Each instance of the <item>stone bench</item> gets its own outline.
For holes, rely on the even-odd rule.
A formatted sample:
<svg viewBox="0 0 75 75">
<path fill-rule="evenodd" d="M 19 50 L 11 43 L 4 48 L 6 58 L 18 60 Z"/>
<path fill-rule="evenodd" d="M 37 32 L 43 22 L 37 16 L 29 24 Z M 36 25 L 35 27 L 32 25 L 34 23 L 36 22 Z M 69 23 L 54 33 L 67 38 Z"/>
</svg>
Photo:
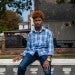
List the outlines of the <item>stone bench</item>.
<svg viewBox="0 0 75 75">
<path fill-rule="evenodd" d="M 52 75 L 75 75 L 75 59 L 52 59 L 52 63 L 50 64 L 52 64 L 51 71 Z M 12 59 L 0 59 L 0 75 L 17 75 L 17 67 L 20 62 L 21 61 L 16 62 L 12 62 Z M 26 73 L 26 75 L 44 75 L 41 67 L 39 62 L 37 61 L 35 61 L 35 62 L 28 66 Z"/>
</svg>

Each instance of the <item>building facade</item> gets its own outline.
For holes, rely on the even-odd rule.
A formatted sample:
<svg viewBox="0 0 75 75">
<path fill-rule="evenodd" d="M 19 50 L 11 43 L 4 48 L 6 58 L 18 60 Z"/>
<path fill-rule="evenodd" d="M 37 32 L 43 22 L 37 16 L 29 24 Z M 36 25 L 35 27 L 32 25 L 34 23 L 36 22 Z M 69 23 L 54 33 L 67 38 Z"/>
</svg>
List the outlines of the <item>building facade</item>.
<svg viewBox="0 0 75 75">
<path fill-rule="evenodd" d="M 69 3 L 68 4 L 69 0 L 65 0 L 65 3 L 59 4 L 56 3 L 56 0 L 34 0 L 35 2 L 35 8 L 36 10 L 40 10 L 44 12 L 45 13 L 45 17 L 44 24 L 49 25 L 47 26 L 51 31 L 52 29 L 53 35 L 53 36 L 57 41 L 58 45 L 59 44 L 63 47 L 75 47 L 75 7 L 72 6 L 74 5 Z M 36 4 L 37 3 L 39 4 Z"/>
</svg>

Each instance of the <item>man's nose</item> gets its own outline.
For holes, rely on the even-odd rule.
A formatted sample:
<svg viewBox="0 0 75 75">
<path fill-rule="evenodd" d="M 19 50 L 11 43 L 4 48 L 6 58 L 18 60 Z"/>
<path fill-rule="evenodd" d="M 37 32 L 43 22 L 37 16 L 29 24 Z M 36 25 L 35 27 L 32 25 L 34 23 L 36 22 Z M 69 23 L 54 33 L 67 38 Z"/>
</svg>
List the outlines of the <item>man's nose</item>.
<svg viewBox="0 0 75 75">
<path fill-rule="evenodd" d="M 39 23 L 39 21 L 36 22 Z"/>
</svg>

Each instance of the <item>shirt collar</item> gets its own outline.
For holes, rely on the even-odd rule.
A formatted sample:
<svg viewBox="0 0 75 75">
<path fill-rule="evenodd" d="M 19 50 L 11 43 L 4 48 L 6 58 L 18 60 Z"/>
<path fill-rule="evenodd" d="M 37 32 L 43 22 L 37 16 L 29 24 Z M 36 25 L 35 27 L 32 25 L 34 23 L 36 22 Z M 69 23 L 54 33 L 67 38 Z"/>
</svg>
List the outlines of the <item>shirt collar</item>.
<svg viewBox="0 0 75 75">
<path fill-rule="evenodd" d="M 42 26 L 42 28 L 39 32 L 43 32 L 42 31 L 46 29 Z M 38 31 L 35 30 L 35 28 L 34 26 L 33 32 L 38 32 Z"/>
</svg>

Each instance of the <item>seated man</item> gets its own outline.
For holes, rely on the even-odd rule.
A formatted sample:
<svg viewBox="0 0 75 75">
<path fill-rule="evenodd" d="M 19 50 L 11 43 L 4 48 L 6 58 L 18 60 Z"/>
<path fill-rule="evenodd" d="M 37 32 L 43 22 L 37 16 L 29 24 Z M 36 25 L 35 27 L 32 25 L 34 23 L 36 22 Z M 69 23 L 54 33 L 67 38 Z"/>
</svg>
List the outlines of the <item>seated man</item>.
<svg viewBox="0 0 75 75">
<path fill-rule="evenodd" d="M 54 47 L 52 33 L 51 31 L 43 27 L 43 22 L 44 16 L 43 12 L 39 11 L 34 11 L 32 15 L 32 16 L 34 23 L 34 29 L 29 33 L 27 42 L 27 46 L 24 52 L 19 55 L 19 56 L 13 59 L 13 61 L 16 61 L 21 59 L 22 57 L 22 60 L 18 67 L 18 70 L 17 75 L 25 75 L 25 73 L 27 66 L 36 60 L 39 60 L 42 67 L 45 75 L 51 75 L 51 58 L 54 53 Z"/>
</svg>

